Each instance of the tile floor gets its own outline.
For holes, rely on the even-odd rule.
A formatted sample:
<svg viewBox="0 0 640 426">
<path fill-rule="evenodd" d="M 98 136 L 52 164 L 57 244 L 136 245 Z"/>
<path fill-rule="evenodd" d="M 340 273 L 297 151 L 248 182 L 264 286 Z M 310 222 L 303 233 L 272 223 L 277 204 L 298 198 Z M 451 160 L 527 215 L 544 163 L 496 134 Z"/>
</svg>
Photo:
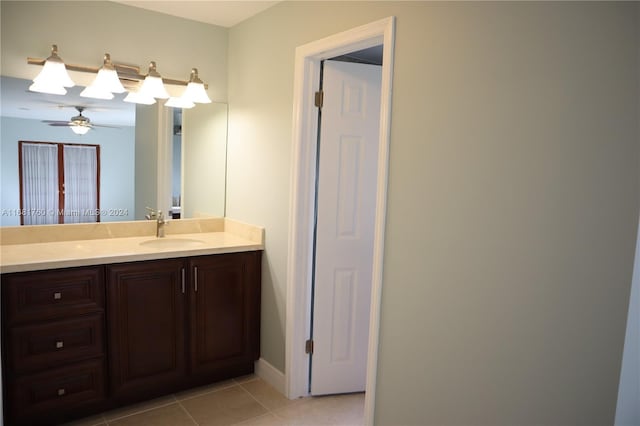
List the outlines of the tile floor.
<svg viewBox="0 0 640 426">
<path fill-rule="evenodd" d="M 290 401 L 257 376 L 251 375 L 189 390 L 142 403 L 116 409 L 99 415 L 69 423 L 68 426 L 134 426 L 209 426 L 232 425 L 253 426 L 328 425 L 358 426 L 363 424 L 364 393 L 332 396 L 302 398 Z"/>
</svg>

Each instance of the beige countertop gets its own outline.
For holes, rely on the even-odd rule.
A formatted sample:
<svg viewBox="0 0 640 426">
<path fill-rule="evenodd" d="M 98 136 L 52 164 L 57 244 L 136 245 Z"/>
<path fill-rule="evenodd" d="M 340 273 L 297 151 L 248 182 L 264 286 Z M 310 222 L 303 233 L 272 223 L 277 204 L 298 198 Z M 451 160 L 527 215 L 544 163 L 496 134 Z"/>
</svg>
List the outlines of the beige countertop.
<svg viewBox="0 0 640 426">
<path fill-rule="evenodd" d="M 162 239 L 151 235 L 121 236 L 105 238 L 82 238 L 84 235 L 76 235 L 77 240 L 34 242 L 32 238 L 23 243 L 15 239 L 9 244 L 1 244 L 0 249 L 0 273 L 6 273 L 127 262 L 247 251 L 264 250 L 264 229 L 226 219 L 222 226 L 212 227 L 203 226 L 196 228 L 201 232 L 182 232 L 168 235 Z"/>
</svg>

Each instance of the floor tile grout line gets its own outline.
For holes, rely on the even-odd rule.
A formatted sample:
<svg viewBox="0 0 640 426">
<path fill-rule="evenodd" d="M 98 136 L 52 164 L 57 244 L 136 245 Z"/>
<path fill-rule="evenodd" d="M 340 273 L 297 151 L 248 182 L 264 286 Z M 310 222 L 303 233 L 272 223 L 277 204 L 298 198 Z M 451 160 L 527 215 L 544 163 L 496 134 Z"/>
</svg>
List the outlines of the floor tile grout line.
<svg viewBox="0 0 640 426">
<path fill-rule="evenodd" d="M 248 423 L 249 422 L 254 421 L 263 417 L 266 417 L 274 414 L 270 412 L 269 412 L 253 417 L 231 425 L 229 426 L 241 426 Z M 284 420 L 279 418 L 278 418 L 278 420 Z"/>
<path fill-rule="evenodd" d="M 207 391 L 202 392 L 204 393 L 199 393 L 195 395 L 187 397 L 179 398 L 178 399 L 177 394 L 174 394 L 174 398 L 175 397 L 177 401 L 185 401 L 213 393 L 232 388 L 235 386 L 239 386 L 239 384 L 235 383 L 231 383 L 227 386 L 220 387 Z"/>
<path fill-rule="evenodd" d="M 231 388 L 236 386 L 241 387 L 241 383 L 238 383 L 235 379 L 231 379 L 232 383 L 219 387 L 213 389 L 208 391 L 184 398 L 178 398 L 177 394 L 170 394 L 173 400 L 159 405 L 144 409 L 120 416 L 108 419 L 105 412 L 100 413 L 101 418 L 101 422 L 96 424 L 96 426 L 108 426 L 112 422 L 146 412 L 159 408 L 165 407 L 174 403 L 178 403 L 184 410 L 186 410 L 180 402 L 189 400 L 195 398 Z M 243 383 L 248 383 L 259 380 L 259 376 L 249 380 L 243 381 Z M 127 405 L 119 408 L 126 409 Z M 191 417 L 189 412 L 189 415 L 195 423 L 195 420 Z M 262 404 L 260 404 L 265 408 Z"/>
<path fill-rule="evenodd" d="M 274 416 L 279 420 L 287 421 L 285 420 L 287 419 L 277 414 L 275 411 L 280 409 L 286 407 L 286 405 L 282 407 L 278 407 L 273 410 L 268 407 L 262 403 L 247 389 L 241 384 L 238 385 L 246 392 L 257 402 L 267 410 L 267 413 L 263 414 L 264 416 L 268 413 L 272 414 Z M 299 398 L 295 400 L 289 400 L 292 401 L 289 405 L 291 404 L 295 404 L 299 402 Z M 244 383 L 249 383 L 255 381 L 253 380 L 249 381 L 248 381 Z M 259 376 L 256 380 L 262 380 Z"/>
<path fill-rule="evenodd" d="M 254 376 L 254 378 L 246 380 L 241 381 L 236 380 L 236 378 L 233 379 L 233 380 L 237 385 L 241 385 L 246 383 L 250 383 L 255 381 L 262 380 L 259 376 Z"/>
<path fill-rule="evenodd" d="M 241 385 L 239 385 L 241 389 L 245 392 L 252 398 L 261 406 L 267 410 L 267 414 L 268 413 L 274 414 L 267 406 L 262 403 L 250 392 L 243 386 Z M 257 416 L 255 417 L 260 417 L 258 416 Z"/>
<path fill-rule="evenodd" d="M 286 420 L 264 404 L 247 389 L 242 385 L 262 380 L 259 376 L 253 376 L 253 378 L 239 382 L 236 378 L 232 378 L 230 383 L 196 395 L 183 398 L 178 398 L 178 394 L 170 394 L 172 400 L 165 402 L 153 407 L 145 408 L 120 416 L 109 419 L 106 415 L 107 412 L 100 413 L 102 422 L 96 424 L 96 426 L 108 426 L 113 422 L 133 416 L 151 411 L 171 405 L 175 403 L 179 405 L 181 409 L 185 411 L 191 420 L 198 426 L 198 422 L 193 418 L 186 408 L 182 405 L 182 401 L 187 401 L 198 397 L 207 395 L 221 391 L 230 389 L 236 386 L 240 388 L 246 393 L 262 407 L 266 410 L 266 413 L 244 420 L 240 423 L 261 417 L 270 414 L 280 420 Z M 126 409 L 126 405 L 120 408 Z M 142 404 L 149 401 L 143 401 Z M 167 397 L 168 395 L 163 396 Z"/>
<path fill-rule="evenodd" d="M 178 404 L 191 420 L 193 421 L 194 425 L 199 426 L 199 424 L 187 409 L 182 405 L 181 401 L 178 400 L 177 402 Z"/>
<path fill-rule="evenodd" d="M 139 414 L 154 410 L 154 409 L 161 408 L 168 406 L 174 403 L 178 402 L 174 394 L 170 394 L 174 401 L 168 401 L 159 405 L 137 411 L 121 416 L 110 419 L 109 420 L 103 412 L 102 414 L 105 419 L 105 423 L 108 425 L 112 422 Z M 121 408 L 126 408 L 126 405 Z"/>
</svg>

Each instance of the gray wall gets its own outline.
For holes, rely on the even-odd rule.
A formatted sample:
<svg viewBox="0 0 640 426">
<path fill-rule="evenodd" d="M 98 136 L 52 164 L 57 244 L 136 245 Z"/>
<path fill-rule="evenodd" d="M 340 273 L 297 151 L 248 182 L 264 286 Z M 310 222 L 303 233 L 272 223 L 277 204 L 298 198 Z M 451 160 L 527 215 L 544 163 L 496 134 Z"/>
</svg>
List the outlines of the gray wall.
<svg viewBox="0 0 640 426">
<path fill-rule="evenodd" d="M 263 279 L 262 356 L 279 369 L 284 369 L 284 335 L 294 47 L 389 15 L 397 15 L 397 29 L 381 327 L 375 420 L 377 424 L 613 424 L 637 231 L 639 196 L 638 78 L 638 3 L 558 3 L 284 2 L 231 29 L 229 37 L 229 81 L 230 125 L 227 216 L 266 226 L 267 240 Z"/>
</svg>

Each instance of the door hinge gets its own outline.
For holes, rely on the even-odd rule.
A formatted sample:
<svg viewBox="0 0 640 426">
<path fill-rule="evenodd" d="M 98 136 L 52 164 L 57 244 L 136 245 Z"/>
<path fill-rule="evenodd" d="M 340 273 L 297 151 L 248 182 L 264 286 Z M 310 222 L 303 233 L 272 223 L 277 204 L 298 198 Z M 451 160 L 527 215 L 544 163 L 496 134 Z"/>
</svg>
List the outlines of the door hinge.
<svg viewBox="0 0 640 426">
<path fill-rule="evenodd" d="M 323 100 L 324 92 L 322 91 L 318 91 L 316 92 L 315 93 L 315 106 L 319 108 L 322 108 L 323 104 Z"/>
<path fill-rule="evenodd" d="M 305 342 L 305 353 L 308 354 L 313 354 L 313 340 L 310 339 Z"/>
</svg>

